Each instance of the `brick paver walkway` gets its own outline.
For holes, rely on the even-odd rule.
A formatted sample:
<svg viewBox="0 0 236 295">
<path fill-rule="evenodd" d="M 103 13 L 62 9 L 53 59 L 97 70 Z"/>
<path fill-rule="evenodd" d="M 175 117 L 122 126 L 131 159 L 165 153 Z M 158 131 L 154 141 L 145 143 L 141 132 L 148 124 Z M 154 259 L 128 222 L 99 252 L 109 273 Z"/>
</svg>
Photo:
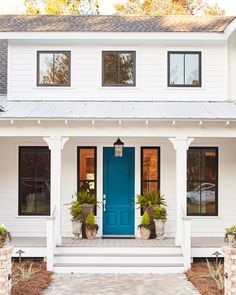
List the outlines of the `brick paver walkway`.
<svg viewBox="0 0 236 295">
<path fill-rule="evenodd" d="M 43 295 L 110 295 L 181 295 L 199 295 L 199 293 L 191 283 L 186 278 L 185 274 L 71 274 L 55 274 L 53 282 L 49 288 L 45 291 Z"/>
</svg>

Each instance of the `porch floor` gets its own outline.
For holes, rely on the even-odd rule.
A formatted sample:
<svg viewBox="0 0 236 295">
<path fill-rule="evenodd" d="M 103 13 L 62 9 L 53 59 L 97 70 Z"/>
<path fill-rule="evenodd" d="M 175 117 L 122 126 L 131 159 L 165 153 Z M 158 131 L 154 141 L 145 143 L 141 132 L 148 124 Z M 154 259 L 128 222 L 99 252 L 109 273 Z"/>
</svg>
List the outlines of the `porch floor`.
<svg viewBox="0 0 236 295">
<path fill-rule="evenodd" d="M 134 239 L 105 239 L 97 238 L 94 240 L 90 240 L 82 239 L 84 240 L 79 240 L 75 238 L 70 238 L 66 237 L 62 239 L 62 246 L 71 247 L 175 247 L 174 238 L 166 238 L 163 240 L 141 240 L 140 238 Z M 221 237 L 192 237 L 191 242 L 191 248 L 219 248 L 225 245 L 224 239 Z M 21 247 L 46 247 L 46 238 L 40 237 L 13 237 L 11 243 L 13 245 L 18 248 Z"/>
</svg>

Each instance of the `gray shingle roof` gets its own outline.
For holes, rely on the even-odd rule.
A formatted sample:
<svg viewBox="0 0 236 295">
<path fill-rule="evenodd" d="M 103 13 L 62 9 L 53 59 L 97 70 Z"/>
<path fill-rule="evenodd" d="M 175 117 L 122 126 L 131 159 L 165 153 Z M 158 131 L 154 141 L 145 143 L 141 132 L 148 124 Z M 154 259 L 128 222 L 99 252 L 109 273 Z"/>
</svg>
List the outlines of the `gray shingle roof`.
<svg viewBox="0 0 236 295">
<path fill-rule="evenodd" d="M 113 16 L 89 16 L 67 15 L 62 15 L 58 16 L 52 15 L 31 16 L 27 15 L 0 15 L 0 32 L 43 32 L 56 31 L 65 32 L 69 31 L 74 32 L 223 32 L 229 23 L 235 19 L 235 17 L 221 17 L 199 16 Z"/>
<path fill-rule="evenodd" d="M 53 119 L 57 118 L 62 119 L 165 119 L 175 119 L 179 120 L 194 119 L 198 120 L 202 119 L 215 120 L 221 120 L 236 119 L 236 104 L 233 102 L 199 102 L 153 101 L 139 101 L 132 102 L 124 101 L 86 101 L 88 102 L 80 101 L 69 101 L 67 102 L 63 101 L 57 102 L 49 101 L 38 102 L 40 101 L 12 101 L 0 103 L 5 108 L 5 112 L 0 112 L 0 119 Z"/>
</svg>

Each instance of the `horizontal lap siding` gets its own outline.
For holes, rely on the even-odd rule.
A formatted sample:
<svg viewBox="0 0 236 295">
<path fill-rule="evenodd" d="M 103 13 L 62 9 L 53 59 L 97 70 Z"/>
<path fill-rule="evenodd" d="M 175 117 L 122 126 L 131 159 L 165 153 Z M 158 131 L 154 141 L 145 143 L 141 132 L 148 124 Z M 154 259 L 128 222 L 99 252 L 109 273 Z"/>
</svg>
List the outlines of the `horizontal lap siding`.
<svg viewBox="0 0 236 295">
<path fill-rule="evenodd" d="M 9 54 L 10 56 L 9 69 L 10 74 L 8 87 L 9 99 L 14 100 L 105 100 L 198 100 L 223 100 L 227 99 L 227 49 L 225 45 L 219 45 L 199 47 L 179 47 L 153 46 L 149 45 L 141 46 L 108 46 L 104 47 L 92 45 L 90 46 L 81 45 L 48 47 L 50 46 L 10 45 Z M 36 88 L 36 50 L 54 50 L 71 50 L 72 54 L 72 88 Z M 202 76 L 203 88 L 167 88 L 167 50 L 198 50 L 202 51 Z M 121 87 L 115 88 L 101 87 L 102 72 L 101 67 L 101 50 L 123 50 L 135 50 L 137 63 L 136 68 L 137 87 Z"/>
</svg>

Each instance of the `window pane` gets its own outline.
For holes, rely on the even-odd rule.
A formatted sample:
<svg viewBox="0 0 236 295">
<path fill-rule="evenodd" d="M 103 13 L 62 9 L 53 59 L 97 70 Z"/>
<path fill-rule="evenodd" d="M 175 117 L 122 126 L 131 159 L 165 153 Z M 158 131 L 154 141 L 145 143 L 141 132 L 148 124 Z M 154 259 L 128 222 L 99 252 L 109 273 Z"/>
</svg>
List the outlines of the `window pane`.
<svg viewBox="0 0 236 295">
<path fill-rule="evenodd" d="M 35 196 L 36 214 L 50 214 L 50 182 L 44 181 L 38 181 L 40 182 L 36 182 Z"/>
<path fill-rule="evenodd" d="M 49 149 L 45 148 L 20 148 L 20 154 L 19 185 L 19 210 L 20 214 L 33 215 L 50 215 L 50 153 Z"/>
<path fill-rule="evenodd" d="M 45 85 L 54 83 L 53 74 L 53 53 L 40 53 L 39 56 L 39 84 L 45 84 Z"/>
<path fill-rule="evenodd" d="M 188 180 L 187 189 L 187 213 L 190 214 L 200 214 L 201 212 L 201 207 L 200 209 L 201 203 L 200 201 L 201 193 L 200 194 L 201 189 L 200 184 L 197 182 L 189 182 Z"/>
<path fill-rule="evenodd" d="M 185 84 L 190 85 L 198 85 L 200 84 L 199 73 L 199 55 L 197 54 L 185 54 Z"/>
<path fill-rule="evenodd" d="M 118 57 L 117 53 L 104 53 L 104 62 L 103 60 L 104 66 L 103 64 L 104 70 L 103 68 L 104 74 L 104 84 L 109 85 L 114 85 L 118 84 Z"/>
<path fill-rule="evenodd" d="M 54 58 L 54 84 L 59 85 L 68 85 L 69 83 L 69 64 L 70 62 L 69 53 L 55 53 Z"/>
<path fill-rule="evenodd" d="M 80 179 L 83 180 L 95 180 L 95 152 L 94 148 L 81 148 L 80 150 L 80 154 L 79 158 L 80 162 Z"/>
<path fill-rule="evenodd" d="M 145 149 L 144 147 L 143 152 L 143 159 L 142 157 L 143 164 L 142 162 L 143 167 L 142 176 L 143 180 L 157 180 L 159 179 L 159 175 L 158 166 L 159 165 L 158 160 L 158 149 L 154 148 L 155 149 Z"/>
<path fill-rule="evenodd" d="M 149 182 L 143 181 L 142 188 L 142 193 L 144 193 L 153 191 L 158 192 L 159 190 L 159 183 L 157 182 Z"/>
<path fill-rule="evenodd" d="M 119 64 L 120 66 L 119 71 L 120 69 L 119 76 L 119 84 L 125 84 L 130 85 L 134 84 L 134 55 L 130 53 L 120 53 L 119 56 Z"/>
<path fill-rule="evenodd" d="M 203 150 L 202 153 L 202 173 L 201 177 L 203 180 L 210 181 L 215 181 L 217 176 L 217 158 L 216 151 L 214 150 Z"/>
<path fill-rule="evenodd" d="M 23 151 L 22 149 L 20 157 L 20 171 L 19 171 L 21 179 L 23 178 L 24 179 L 30 180 L 34 179 L 35 173 L 35 153 L 33 152 L 27 151 Z"/>
<path fill-rule="evenodd" d="M 201 188 L 201 213 L 204 214 L 209 214 L 207 215 L 214 214 L 216 211 L 216 190 L 215 192 L 216 187 L 214 183 L 202 183 Z"/>
<path fill-rule="evenodd" d="M 92 194 L 96 194 L 95 185 L 95 181 L 91 181 L 83 180 L 84 181 L 80 181 L 80 185 L 79 190 L 82 191 L 86 191 L 91 193 Z"/>
<path fill-rule="evenodd" d="M 178 85 L 184 84 L 184 55 L 182 54 L 170 54 L 170 59 L 169 72 L 170 70 L 169 76 L 170 81 L 169 81 L 171 85 Z"/>
<path fill-rule="evenodd" d="M 187 154 L 187 175 L 188 181 L 200 180 L 200 169 L 201 153 L 200 149 L 190 149 Z"/>
</svg>

